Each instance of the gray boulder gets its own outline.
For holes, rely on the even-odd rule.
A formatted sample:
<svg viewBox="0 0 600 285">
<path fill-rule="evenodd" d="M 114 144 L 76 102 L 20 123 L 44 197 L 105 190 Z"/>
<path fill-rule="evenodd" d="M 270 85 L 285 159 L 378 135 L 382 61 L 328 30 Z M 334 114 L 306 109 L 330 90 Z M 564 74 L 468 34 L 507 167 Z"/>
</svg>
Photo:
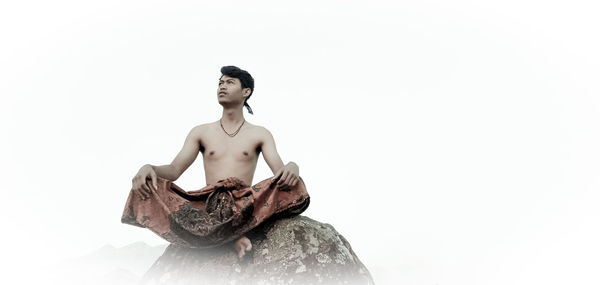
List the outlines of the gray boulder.
<svg viewBox="0 0 600 285">
<path fill-rule="evenodd" d="M 370 273 L 358 258 L 345 238 L 341 235 L 329 224 L 321 223 L 304 216 L 299 215 L 289 218 L 274 219 L 264 223 L 246 235 L 252 242 L 252 249 L 242 260 L 238 259 L 232 244 L 210 249 L 187 248 L 171 244 L 142 277 L 141 284 L 374 284 Z"/>
</svg>

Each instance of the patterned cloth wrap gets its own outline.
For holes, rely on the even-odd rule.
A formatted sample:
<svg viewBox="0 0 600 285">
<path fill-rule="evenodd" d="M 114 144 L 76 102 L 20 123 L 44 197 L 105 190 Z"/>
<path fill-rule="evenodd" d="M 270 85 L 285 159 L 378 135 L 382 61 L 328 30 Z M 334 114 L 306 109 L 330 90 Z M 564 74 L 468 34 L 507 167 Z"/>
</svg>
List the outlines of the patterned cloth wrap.
<svg viewBox="0 0 600 285">
<path fill-rule="evenodd" d="M 143 200 L 131 190 L 127 200 L 120 222 L 149 229 L 171 243 L 183 246 L 197 248 L 209 248 L 219 246 L 237 239 L 269 218 L 285 217 L 300 214 L 309 206 L 310 200 L 305 184 L 301 177 L 293 188 L 286 190 L 280 190 L 275 183 L 271 183 L 271 178 L 266 179 L 252 186 L 247 185 L 237 177 L 230 177 L 220 180 L 214 185 L 210 184 L 198 190 L 187 192 L 169 180 L 158 177 L 158 190 L 151 189 L 152 193 L 148 199 Z"/>
</svg>

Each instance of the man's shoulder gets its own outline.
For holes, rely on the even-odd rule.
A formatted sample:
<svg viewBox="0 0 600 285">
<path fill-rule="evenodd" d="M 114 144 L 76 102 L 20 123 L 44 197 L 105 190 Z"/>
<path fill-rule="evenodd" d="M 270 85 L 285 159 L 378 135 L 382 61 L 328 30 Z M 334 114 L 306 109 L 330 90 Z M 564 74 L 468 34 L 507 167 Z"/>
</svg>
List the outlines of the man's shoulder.
<svg viewBox="0 0 600 285">
<path fill-rule="evenodd" d="M 262 137 L 262 135 L 266 135 L 270 134 L 270 132 L 266 127 L 259 125 L 252 125 L 252 131 L 253 131 L 260 134 Z"/>
<path fill-rule="evenodd" d="M 253 137 L 261 141 L 261 142 L 267 140 L 271 137 L 271 133 L 270 132 L 266 127 L 259 125 L 252 125 L 254 124 L 250 125 L 248 129 L 248 133 Z"/>
<path fill-rule="evenodd" d="M 196 126 L 192 127 L 191 132 L 196 132 L 201 131 L 207 128 L 210 124 L 211 123 L 207 123 L 203 124 L 195 125 Z"/>
<path fill-rule="evenodd" d="M 203 123 L 205 124 L 194 125 L 196 126 L 192 127 L 189 133 L 197 137 L 201 137 L 204 134 L 210 129 L 212 124 L 215 124 L 213 123 Z"/>
</svg>

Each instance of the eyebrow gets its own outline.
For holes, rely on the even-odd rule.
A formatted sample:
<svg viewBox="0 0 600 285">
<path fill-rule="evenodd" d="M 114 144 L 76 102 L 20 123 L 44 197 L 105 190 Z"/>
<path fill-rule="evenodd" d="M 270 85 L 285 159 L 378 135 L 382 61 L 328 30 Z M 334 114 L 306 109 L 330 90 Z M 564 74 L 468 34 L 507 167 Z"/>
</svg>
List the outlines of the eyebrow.
<svg viewBox="0 0 600 285">
<path fill-rule="evenodd" d="M 229 79 L 225 79 L 228 80 L 235 81 L 232 79 L 234 78 L 227 78 Z M 219 79 L 219 82 L 221 82 L 225 80 Z"/>
</svg>

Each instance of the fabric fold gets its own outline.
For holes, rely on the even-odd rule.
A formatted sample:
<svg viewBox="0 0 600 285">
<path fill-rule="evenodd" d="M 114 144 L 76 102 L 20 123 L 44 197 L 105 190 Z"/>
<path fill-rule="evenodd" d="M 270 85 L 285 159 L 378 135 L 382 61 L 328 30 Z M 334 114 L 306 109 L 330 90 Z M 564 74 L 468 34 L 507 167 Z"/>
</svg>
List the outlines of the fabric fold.
<svg viewBox="0 0 600 285">
<path fill-rule="evenodd" d="M 280 190 L 277 185 L 271 182 L 272 176 L 251 186 L 246 184 L 240 179 L 236 177 L 230 177 L 220 180 L 214 185 L 210 184 L 198 190 L 186 191 L 171 181 L 159 177 L 157 190 L 151 189 L 152 193 L 148 199 L 142 200 L 131 189 L 121 218 L 122 223 L 128 224 L 149 229 L 171 243 L 183 246 L 198 248 L 208 248 L 218 246 L 235 240 L 268 219 L 300 214 L 309 206 L 310 200 L 305 184 L 301 177 L 295 186 L 287 190 Z"/>
</svg>

